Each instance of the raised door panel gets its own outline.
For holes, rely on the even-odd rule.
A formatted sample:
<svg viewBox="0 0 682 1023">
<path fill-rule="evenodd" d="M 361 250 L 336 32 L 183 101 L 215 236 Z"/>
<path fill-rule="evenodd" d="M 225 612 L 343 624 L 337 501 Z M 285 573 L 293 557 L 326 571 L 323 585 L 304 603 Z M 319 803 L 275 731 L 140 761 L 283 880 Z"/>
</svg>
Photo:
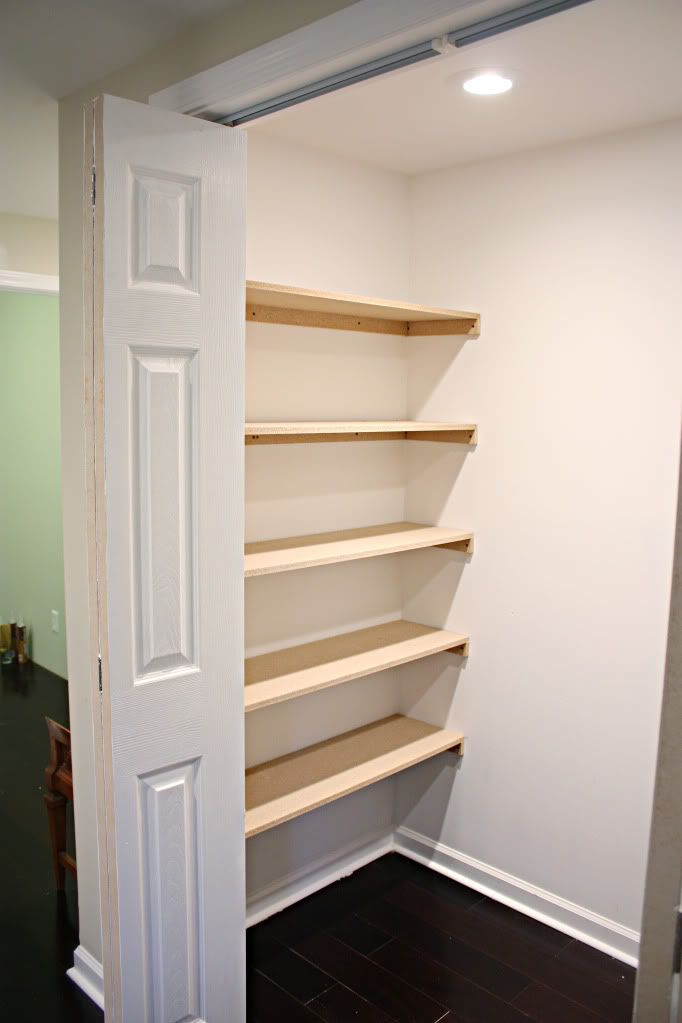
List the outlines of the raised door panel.
<svg viewBox="0 0 682 1023">
<path fill-rule="evenodd" d="M 106 96 L 94 106 L 94 145 L 97 191 L 94 238 L 95 360 L 103 365 L 103 409 L 95 410 L 103 463 L 97 466 L 98 519 L 102 540 L 98 552 L 103 640 L 104 801 L 106 808 L 112 921 L 107 968 L 108 1018 L 129 1023 L 242 1022 L 244 1015 L 243 597 L 244 145 L 241 132 Z"/>
</svg>

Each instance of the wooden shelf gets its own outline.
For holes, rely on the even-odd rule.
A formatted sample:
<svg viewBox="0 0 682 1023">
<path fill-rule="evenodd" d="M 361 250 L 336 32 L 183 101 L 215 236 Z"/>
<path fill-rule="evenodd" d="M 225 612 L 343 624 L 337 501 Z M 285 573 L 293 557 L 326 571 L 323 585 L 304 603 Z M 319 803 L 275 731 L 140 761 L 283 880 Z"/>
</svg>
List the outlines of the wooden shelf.
<svg viewBox="0 0 682 1023">
<path fill-rule="evenodd" d="M 476 443 L 476 426 L 472 424 L 463 424 L 405 421 L 306 421 L 289 421 L 285 422 L 246 422 L 245 427 L 245 441 L 247 445 L 260 444 L 327 442 L 339 441 L 394 440 L 403 439 L 458 443 L 470 445 Z"/>
<path fill-rule="evenodd" d="M 329 293 L 251 281 L 246 281 L 246 322 L 259 322 L 410 336 L 451 335 L 478 336 L 480 332 L 480 318 L 478 314 L 401 302 L 390 302 L 353 295 Z"/>
<path fill-rule="evenodd" d="M 399 715 L 395 715 L 246 770 L 246 812 L 245 831 L 248 838 L 381 780 L 450 749 L 462 752 L 463 737 L 456 732 L 435 727 L 420 721 Z"/>
<path fill-rule="evenodd" d="M 389 622 L 248 658 L 245 662 L 245 712 L 252 711 L 438 653 L 447 651 L 464 656 L 468 653 L 468 637 L 405 620 L 395 620 Z"/>
<path fill-rule="evenodd" d="M 367 527 L 249 543 L 245 544 L 244 575 L 248 577 L 288 571 L 430 547 L 439 547 L 471 553 L 474 536 L 469 532 L 406 522 L 398 522 Z"/>
</svg>

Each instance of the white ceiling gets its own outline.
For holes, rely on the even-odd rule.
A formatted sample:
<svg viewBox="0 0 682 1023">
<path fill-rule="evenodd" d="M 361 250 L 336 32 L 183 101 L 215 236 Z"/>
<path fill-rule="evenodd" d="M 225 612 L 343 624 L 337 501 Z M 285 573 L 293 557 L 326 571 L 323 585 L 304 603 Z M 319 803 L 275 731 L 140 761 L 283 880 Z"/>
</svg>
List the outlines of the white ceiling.
<svg viewBox="0 0 682 1023">
<path fill-rule="evenodd" d="M 409 174 L 682 115 L 682 0 L 594 0 L 588 4 L 422 64 L 307 103 L 254 123 L 250 128 Z M 129 62 L 192 23 L 249 0 L 0 0 L 0 212 L 57 217 L 57 98 Z M 465 70 L 489 65 L 510 68 L 516 76 L 515 88 L 507 95 L 485 98 L 469 96 L 449 77 Z"/>
<path fill-rule="evenodd" d="M 682 116 L 682 0 L 597 0 L 418 65 L 308 102 L 253 123 L 249 130 L 263 132 L 411 175 L 447 166 Z M 499 66 L 511 71 L 516 84 L 508 94 L 478 98 L 463 92 L 459 76 L 464 70 Z"/>
<path fill-rule="evenodd" d="M 0 0 L 0 212 L 47 217 L 57 217 L 57 99 L 124 65 L 194 23 L 246 0 Z"/>
</svg>

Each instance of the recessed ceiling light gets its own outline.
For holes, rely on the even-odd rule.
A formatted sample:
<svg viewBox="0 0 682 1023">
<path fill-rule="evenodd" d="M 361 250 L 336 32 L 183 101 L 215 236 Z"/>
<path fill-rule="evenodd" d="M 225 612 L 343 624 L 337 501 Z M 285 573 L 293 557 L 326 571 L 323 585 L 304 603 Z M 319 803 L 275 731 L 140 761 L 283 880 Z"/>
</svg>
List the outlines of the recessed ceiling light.
<svg viewBox="0 0 682 1023">
<path fill-rule="evenodd" d="M 472 94 L 485 96 L 502 94 L 508 91 L 512 88 L 513 82 L 511 78 L 498 72 L 490 71 L 480 72 L 464 80 L 463 85 L 464 90 Z"/>
</svg>

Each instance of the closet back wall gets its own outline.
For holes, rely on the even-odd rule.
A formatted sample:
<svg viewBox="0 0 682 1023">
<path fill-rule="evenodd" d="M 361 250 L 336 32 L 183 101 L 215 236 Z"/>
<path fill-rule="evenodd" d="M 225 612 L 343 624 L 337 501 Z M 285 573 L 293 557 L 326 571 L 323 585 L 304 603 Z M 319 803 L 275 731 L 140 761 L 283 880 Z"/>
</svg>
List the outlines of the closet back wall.
<svg viewBox="0 0 682 1023">
<path fill-rule="evenodd" d="M 249 134 L 248 160 L 247 277 L 316 289 L 405 298 L 409 297 L 409 184 L 407 178 L 274 139 L 256 131 Z M 404 419 L 407 408 L 406 370 L 407 344 L 402 337 L 247 323 L 247 419 Z M 247 539 L 251 541 L 404 519 L 406 448 L 401 442 L 343 443 L 251 446 L 246 451 Z M 384 558 L 250 579 L 245 583 L 247 654 L 255 654 L 401 616 L 400 558 Z M 282 884 L 304 880 L 313 870 L 389 836 L 393 823 L 393 780 L 387 781 L 251 839 L 247 844 L 247 895 L 252 902 L 276 896 Z M 399 694 L 392 671 L 247 714 L 247 764 L 260 762 L 396 712 Z"/>
<path fill-rule="evenodd" d="M 409 449 L 408 518 L 468 526 L 477 532 L 472 564 L 456 579 L 448 566 L 427 574 L 428 551 L 407 566 L 406 614 L 432 624 L 450 607 L 444 624 L 471 633 L 471 654 L 452 701 L 452 677 L 432 671 L 426 683 L 412 666 L 404 668 L 403 710 L 443 725 L 446 713 L 470 739 L 453 788 L 433 765 L 424 765 L 398 780 L 399 822 L 418 833 L 411 838 L 429 855 L 437 841 L 451 867 L 531 903 L 533 885 L 545 890 L 547 913 L 561 916 L 561 899 L 572 901 L 588 932 L 599 933 L 598 914 L 613 922 L 612 944 L 634 952 L 640 921 L 664 662 L 674 526 L 682 366 L 679 320 L 682 222 L 682 123 L 676 122 L 420 176 L 412 185 L 414 300 L 481 310 L 482 339 L 463 345 L 457 357 L 437 337 L 410 350 L 409 415 L 480 423 L 478 451 L 465 461 L 454 486 L 441 458 Z"/>
</svg>

